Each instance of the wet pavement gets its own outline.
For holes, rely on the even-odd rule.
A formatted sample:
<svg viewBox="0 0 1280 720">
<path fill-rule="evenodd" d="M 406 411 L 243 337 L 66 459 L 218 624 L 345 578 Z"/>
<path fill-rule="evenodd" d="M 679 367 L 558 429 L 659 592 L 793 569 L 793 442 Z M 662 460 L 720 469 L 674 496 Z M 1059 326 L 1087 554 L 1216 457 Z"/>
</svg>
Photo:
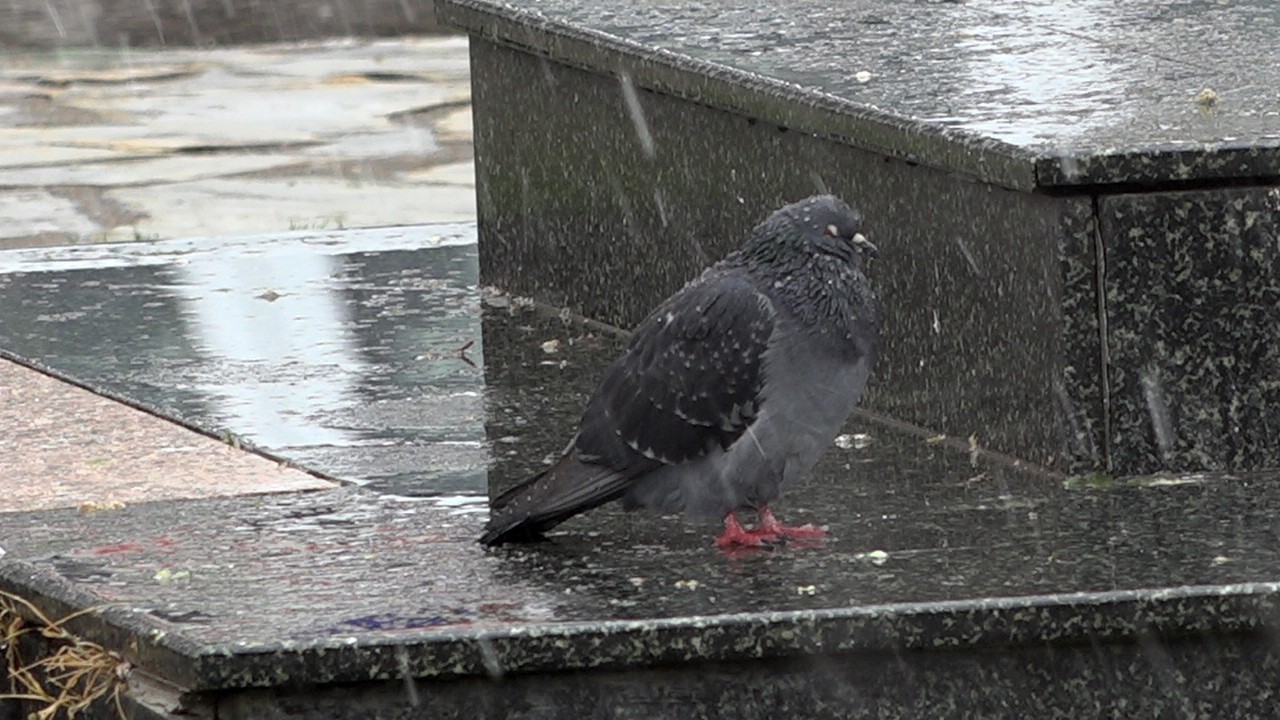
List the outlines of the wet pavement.
<svg viewBox="0 0 1280 720">
<path fill-rule="evenodd" d="M 395 366 L 416 377 L 441 372 L 430 348 L 468 333 L 466 317 L 428 329 L 411 325 L 420 297 L 409 280 L 382 299 L 362 294 L 360 253 L 372 243 L 383 250 L 470 246 L 429 255 L 439 261 L 439 292 L 420 295 L 427 304 L 475 289 L 470 266 L 447 271 L 451 253 L 474 254 L 474 226 L 409 227 L 425 223 L 471 222 L 474 218 L 467 42 L 456 36 L 391 40 L 339 40 L 224 48 L 76 49 L 19 52 L 8 48 L 0 59 L 0 244 L 4 257 L 0 350 L 45 358 L 54 374 L 97 379 L 96 392 L 162 411 L 230 444 L 322 451 L 329 441 L 381 446 L 386 469 L 404 436 L 367 431 L 372 417 L 382 426 L 433 405 L 432 397 L 384 398 L 356 411 L 361 373 Z M 129 470 L 128 491 L 102 473 L 80 475 L 73 492 L 33 498 L 27 474 L 5 476 L 14 508 L 67 504 L 118 493 L 124 502 L 168 492 L 177 496 L 246 491 L 251 476 L 207 472 L 199 482 L 175 482 L 189 472 L 159 440 L 155 468 Z M 406 316 L 402 330 L 424 334 L 421 358 L 352 357 L 350 336 L 378 322 L 362 312 L 383 301 Z M 29 433 L 5 447 L 19 468 L 66 467 L 57 419 L 29 405 L 4 432 L 17 435 L 21 426 L 46 427 L 51 434 Z M 475 467 L 478 419 L 465 438 L 438 437 L 431 427 L 412 426 L 412 433 L 455 452 L 429 456 L 443 468 Z M 347 231 L 340 243 L 349 256 L 339 259 L 324 250 L 345 227 L 405 227 L 371 238 Z M 39 374 L 14 370 L 3 389 L 24 396 L 43 387 Z M 97 431 L 104 455 L 131 453 L 129 436 Z M 94 412 L 85 392 L 60 405 L 60 417 L 89 417 Z M 312 423 L 304 439 L 293 416 L 347 411 L 340 421 Z M 332 460 L 335 473 L 368 481 L 370 463 Z M 184 237 L 173 245 L 102 245 Z M 345 276 L 327 277 L 332 263 L 348 262 Z M 427 459 L 409 447 L 400 467 Z M 449 474 L 474 492 L 476 475 Z M 222 247 L 239 249 L 236 260 L 217 257 Z M 306 333 L 324 331 L 326 342 L 314 346 Z M 175 361 L 164 366 L 147 358 L 152 351 Z M 240 334 L 241 322 L 262 332 L 252 337 Z M 208 363 L 206 344 L 225 354 Z M 326 282 L 351 296 L 328 295 Z M 188 322 L 199 337 L 180 337 Z"/>
<path fill-rule="evenodd" d="M 471 220 L 474 216 L 467 44 L 464 38 L 438 37 L 394 40 L 345 40 L 207 49 L 69 49 L 0 55 L 0 218 L 0 247 L 218 236 Z"/>
<path fill-rule="evenodd" d="M 482 354 L 474 225 L 434 225 L 332 233 L 307 232 L 229 240 L 187 240 L 0 252 L 0 348 L 111 393 L 244 445 L 257 447 L 326 474 L 406 492 L 485 491 Z"/>
</svg>

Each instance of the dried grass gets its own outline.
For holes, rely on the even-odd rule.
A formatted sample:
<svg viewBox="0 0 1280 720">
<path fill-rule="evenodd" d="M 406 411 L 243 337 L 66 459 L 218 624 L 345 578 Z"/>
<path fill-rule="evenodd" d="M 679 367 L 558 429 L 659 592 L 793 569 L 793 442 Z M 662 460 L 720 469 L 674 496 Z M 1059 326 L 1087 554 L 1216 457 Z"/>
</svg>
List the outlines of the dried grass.
<svg viewBox="0 0 1280 720">
<path fill-rule="evenodd" d="M 69 719 L 74 718 L 96 701 L 105 697 L 115 706 L 119 719 L 127 720 L 121 697 L 126 688 L 131 665 L 119 655 L 97 644 L 82 639 L 64 629 L 63 625 L 72 618 L 98 609 L 89 608 L 57 620 L 51 619 L 27 599 L 0 590 L 0 647 L 4 652 L 4 663 L 10 677 L 11 693 L 0 695 L 0 699 L 22 700 L 41 703 L 45 706 L 28 717 L 38 720 L 52 720 L 62 713 Z M 37 633 L 57 647 L 51 654 L 27 663 L 20 655 L 19 640 L 28 633 Z"/>
</svg>

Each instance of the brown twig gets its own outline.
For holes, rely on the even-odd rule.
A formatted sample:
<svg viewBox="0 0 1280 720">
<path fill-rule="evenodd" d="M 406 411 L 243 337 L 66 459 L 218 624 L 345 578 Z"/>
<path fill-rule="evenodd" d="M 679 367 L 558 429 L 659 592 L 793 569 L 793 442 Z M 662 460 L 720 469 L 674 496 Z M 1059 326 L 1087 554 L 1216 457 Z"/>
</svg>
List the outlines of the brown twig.
<svg viewBox="0 0 1280 720">
<path fill-rule="evenodd" d="M 26 598 L 0 590 L 0 644 L 5 650 L 4 658 L 13 692 L 0 695 L 0 699 L 22 700 L 44 704 L 43 708 L 31 715 L 38 720 L 52 720 L 63 712 L 68 719 L 74 718 L 97 700 L 109 696 L 121 720 L 127 720 L 122 700 L 131 666 L 124 658 L 98 644 L 82 639 L 63 628 L 70 619 L 100 609 L 94 606 L 54 621 Z M 22 661 L 18 645 L 22 636 L 35 632 L 59 645 L 52 653 L 29 663 Z M 29 623 L 20 608 L 35 620 Z"/>
</svg>

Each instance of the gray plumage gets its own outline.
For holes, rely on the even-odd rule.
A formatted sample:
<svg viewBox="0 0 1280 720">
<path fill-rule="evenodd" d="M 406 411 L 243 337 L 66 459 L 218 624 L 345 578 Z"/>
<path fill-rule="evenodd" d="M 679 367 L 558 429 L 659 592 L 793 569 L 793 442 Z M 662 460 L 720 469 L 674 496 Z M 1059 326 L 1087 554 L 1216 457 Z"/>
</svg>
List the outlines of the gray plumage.
<svg viewBox="0 0 1280 720">
<path fill-rule="evenodd" d="M 744 246 L 711 267 L 664 302 L 634 330 L 625 354 L 612 365 L 589 401 L 579 431 L 557 463 L 495 499 L 482 544 L 532 540 L 569 517 L 619 498 L 627 508 L 643 507 L 662 512 L 685 512 L 698 517 L 725 517 L 744 509 L 764 509 L 789 482 L 808 473 L 847 419 L 864 390 L 877 352 L 879 319 L 876 299 L 862 270 L 863 258 L 877 251 L 860 233 L 862 217 L 834 196 L 818 196 L 781 208 L 752 230 Z"/>
</svg>

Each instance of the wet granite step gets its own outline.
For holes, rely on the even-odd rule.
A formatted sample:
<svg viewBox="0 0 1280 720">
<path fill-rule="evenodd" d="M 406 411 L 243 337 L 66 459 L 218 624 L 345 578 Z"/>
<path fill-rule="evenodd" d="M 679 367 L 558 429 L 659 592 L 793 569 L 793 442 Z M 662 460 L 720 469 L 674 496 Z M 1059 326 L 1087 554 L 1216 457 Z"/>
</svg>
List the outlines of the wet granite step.
<svg viewBox="0 0 1280 720">
<path fill-rule="evenodd" d="M 627 327 L 776 206 L 820 190 L 838 193 L 861 207 L 883 256 L 872 272 L 886 307 L 884 352 L 866 402 L 880 412 L 1065 471 L 1138 474 L 1160 470 L 1244 470 L 1280 467 L 1280 436 L 1273 417 L 1280 401 L 1280 99 L 1274 53 L 1280 13 L 1266 1 L 1164 5 L 1042 0 L 904 3 L 885 0 L 778 3 L 715 1 L 694 6 L 636 5 L 618 0 L 441 0 L 440 19 L 471 34 L 482 280 Z"/>
<path fill-rule="evenodd" d="M 1273 477 L 1197 477 L 1100 487 L 1062 484 L 1038 474 L 971 465 L 966 452 L 858 422 L 870 445 L 828 453 L 814 480 L 788 496 L 786 517 L 829 523 L 832 537 L 825 543 L 725 554 L 711 546 L 712 528 L 609 509 L 568 522 L 546 544 L 486 551 L 475 542 L 485 519 L 484 500 L 409 499 L 353 488 L 258 497 L 147 503 L 85 515 L 73 509 L 2 515 L 0 589 L 30 598 L 53 618 L 94 607 L 65 627 L 118 651 L 135 666 L 135 682 L 169 688 L 159 716 L 179 708 L 203 718 L 618 717 L 718 717 L 728 701 L 742 717 L 773 717 L 786 708 L 808 717 L 968 715 L 1000 709 L 1028 717 L 1080 706 L 1144 716 L 1232 710 L 1234 716 L 1265 716 L 1279 668 L 1270 638 L 1277 628 L 1280 567 L 1273 520 L 1280 506 Z"/>
<path fill-rule="evenodd" d="M 1 347 L 22 358 L 208 431 L 228 430 L 291 461 L 336 473 L 347 487 L 251 496 L 171 500 L 0 513 L 0 589 L 27 598 L 52 619 L 88 609 L 65 626 L 131 662 L 129 712 L 137 718 L 382 718 L 723 717 L 727 708 L 743 718 L 1014 714 L 1039 717 L 1096 707 L 1095 715 L 1270 714 L 1280 666 L 1272 639 L 1279 623 L 1280 545 L 1275 539 L 1280 487 L 1269 474 L 1154 476 L 1121 483 L 1102 477 L 1074 480 L 868 415 L 858 415 L 809 480 L 789 492 L 778 510 L 787 520 L 828 524 L 830 540 L 725 555 L 710 544 L 716 528 L 609 508 L 566 522 L 549 543 L 487 551 L 474 542 L 485 519 L 485 485 L 507 486 L 562 447 L 592 386 L 623 340 L 615 331 L 477 287 L 470 229 L 439 226 L 7 252 L 0 255 Z M 312 411 L 288 416 L 304 443 L 278 442 L 276 386 L 310 376 L 347 389 L 323 394 L 303 382 Z M 247 353 L 254 339 L 271 338 L 286 349 L 305 336 L 328 353 Z M 273 400 L 254 413 L 243 410 L 253 387 Z M 467 362 L 457 342 L 480 334 Z M 205 296 L 219 302 L 220 314 L 200 311 Z M 432 404 L 386 409 L 423 395 Z M 91 717 L 114 718 L 111 705 L 98 705 Z M 50 650 L 25 643 L 23 657 Z"/>
</svg>

